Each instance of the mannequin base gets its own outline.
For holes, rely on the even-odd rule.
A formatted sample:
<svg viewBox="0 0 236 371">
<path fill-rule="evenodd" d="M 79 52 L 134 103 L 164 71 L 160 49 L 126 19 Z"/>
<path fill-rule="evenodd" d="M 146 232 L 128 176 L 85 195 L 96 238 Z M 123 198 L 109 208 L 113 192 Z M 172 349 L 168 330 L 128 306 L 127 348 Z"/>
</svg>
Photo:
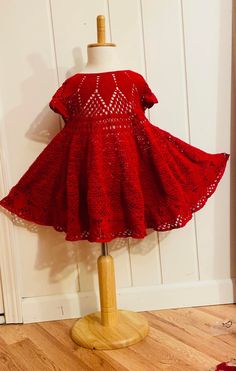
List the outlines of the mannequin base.
<svg viewBox="0 0 236 371">
<path fill-rule="evenodd" d="M 118 318 L 117 325 L 113 326 L 103 326 L 101 323 L 101 312 L 98 311 L 85 316 L 75 322 L 71 330 L 71 336 L 74 342 L 85 348 L 100 350 L 108 350 L 126 347 L 141 341 L 148 333 L 149 327 L 147 320 L 140 314 L 135 312 L 124 310 L 118 310 Z"/>
</svg>

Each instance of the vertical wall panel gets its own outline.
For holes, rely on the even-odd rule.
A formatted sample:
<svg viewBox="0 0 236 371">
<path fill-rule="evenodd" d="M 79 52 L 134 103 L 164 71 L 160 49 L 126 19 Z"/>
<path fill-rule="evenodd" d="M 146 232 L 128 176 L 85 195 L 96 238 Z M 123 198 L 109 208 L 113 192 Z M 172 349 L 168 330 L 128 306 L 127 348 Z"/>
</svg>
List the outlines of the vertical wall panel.
<svg viewBox="0 0 236 371">
<path fill-rule="evenodd" d="M 0 70 L 1 102 L 3 115 L 1 119 L 1 134 L 4 145 L 1 151 L 5 150 L 4 156 L 8 161 L 2 164 L 4 172 L 9 175 L 5 188 L 1 192 L 1 196 L 8 192 L 11 186 L 17 182 L 20 177 L 58 131 L 59 127 L 57 117 L 48 107 L 48 102 L 53 92 L 57 87 L 55 69 L 54 49 L 51 28 L 51 18 L 49 4 L 46 0 L 38 2 L 28 0 L 16 1 L 1 1 L 2 10 L 0 24 L 1 51 Z M 19 269 L 18 282 L 21 282 L 21 296 L 26 297 L 74 291 L 76 280 L 75 263 L 69 257 L 69 252 L 65 245 L 63 236 L 52 229 L 42 226 L 38 227 L 38 233 L 34 233 L 25 228 L 15 225 L 15 251 Z M 70 273 L 71 265 L 75 266 Z M 1 214 L 1 218 L 6 216 Z"/>
<path fill-rule="evenodd" d="M 190 120 L 191 143 L 210 153 L 223 152 L 230 152 L 230 110 L 231 76 L 231 22 L 232 2 L 228 0 L 211 0 L 207 1 L 183 0 L 185 46 L 186 50 L 188 95 Z M 200 279 L 206 279 L 223 278 L 228 277 L 230 269 L 230 199 L 229 184 L 230 176 L 229 172 L 230 166 L 228 162 L 226 171 L 215 193 L 202 210 L 196 214 L 197 226 L 197 235 L 200 265 Z"/>
<path fill-rule="evenodd" d="M 186 101 L 186 90 L 184 48 L 183 42 L 181 4 L 180 0 L 151 0 L 148 2 L 142 1 L 146 63 L 147 77 L 150 86 L 159 99 L 159 103 L 150 110 L 150 119 L 152 123 L 172 133 L 187 142 L 189 141 L 189 130 Z M 180 231 L 174 230 L 166 233 L 160 232 L 159 235 L 161 251 L 161 261 L 163 276 L 163 283 L 194 280 L 198 278 L 198 270 L 196 256 L 196 245 L 194 223 L 193 218 L 187 227 Z"/>
<path fill-rule="evenodd" d="M 141 11 L 140 0 L 128 0 L 130 1 L 121 0 L 118 2 L 115 0 L 108 0 L 109 6 L 111 30 L 112 41 L 117 44 L 117 52 L 122 63 L 124 69 L 132 69 L 136 71 L 140 71 L 141 73 L 145 74 L 145 58 L 143 46 L 143 37 L 142 16 Z"/>
<path fill-rule="evenodd" d="M 133 286 L 150 286 L 157 285 L 162 283 L 162 277 L 160 255 L 159 246 L 156 232 L 152 232 L 150 229 L 147 236 L 141 240 L 133 239 L 130 243 L 131 270 L 132 280 Z"/>
</svg>

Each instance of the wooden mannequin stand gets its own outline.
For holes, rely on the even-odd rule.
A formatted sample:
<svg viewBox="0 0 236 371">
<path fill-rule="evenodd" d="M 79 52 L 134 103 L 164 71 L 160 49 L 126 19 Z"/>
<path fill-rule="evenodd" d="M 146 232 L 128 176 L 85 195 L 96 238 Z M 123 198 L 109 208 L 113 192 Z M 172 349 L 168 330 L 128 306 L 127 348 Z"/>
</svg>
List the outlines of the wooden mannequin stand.
<svg viewBox="0 0 236 371">
<path fill-rule="evenodd" d="M 83 347 L 91 349 L 104 350 L 115 349 L 129 346 L 138 342 L 144 338 L 148 334 L 149 328 L 147 320 L 140 314 L 135 312 L 124 310 L 117 310 L 116 299 L 116 293 L 114 267 L 113 258 L 108 253 L 107 242 L 102 242 L 102 254 L 97 261 L 101 312 L 97 311 L 77 320 L 71 330 L 71 337 L 76 343 Z M 100 46 L 104 47 L 112 48 L 117 45 L 105 42 L 105 17 L 100 14 L 97 18 L 97 41 L 99 42 L 87 45 L 91 48 Z"/>
<path fill-rule="evenodd" d="M 71 330 L 71 336 L 74 341 L 81 346 L 90 349 L 103 350 L 116 349 L 129 346 L 140 341 L 148 334 L 149 328 L 147 320 L 140 314 L 135 312 L 124 310 L 117 310 L 114 266 L 113 257 L 108 254 L 107 244 L 105 241 L 102 245 L 102 254 L 97 261 L 101 312 L 98 311 L 85 316 L 78 320 L 75 323 Z"/>
</svg>

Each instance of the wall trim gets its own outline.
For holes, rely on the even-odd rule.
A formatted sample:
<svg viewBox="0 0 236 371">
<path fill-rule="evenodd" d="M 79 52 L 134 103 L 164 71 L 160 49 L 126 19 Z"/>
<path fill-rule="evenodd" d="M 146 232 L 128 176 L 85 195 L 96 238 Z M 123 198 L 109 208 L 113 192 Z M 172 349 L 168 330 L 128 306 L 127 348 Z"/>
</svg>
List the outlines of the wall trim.
<svg viewBox="0 0 236 371">
<path fill-rule="evenodd" d="M 152 286 L 121 288 L 117 290 L 117 304 L 119 309 L 123 309 L 137 311 L 145 311 L 176 308 L 200 306 L 226 304 L 234 303 L 234 293 L 236 290 L 236 278 L 229 279 L 201 281 L 197 281 L 185 283 L 180 283 Z M 74 318 L 78 318 L 94 311 L 100 310 L 99 291 L 93 292 L 81 292 L 68 294 L 47 296 L 27 298 L 23 298 L 22 311 L 23 309 L 23 323 L 31 323 L 56 320 L 61 320 Z"/>
</svg>

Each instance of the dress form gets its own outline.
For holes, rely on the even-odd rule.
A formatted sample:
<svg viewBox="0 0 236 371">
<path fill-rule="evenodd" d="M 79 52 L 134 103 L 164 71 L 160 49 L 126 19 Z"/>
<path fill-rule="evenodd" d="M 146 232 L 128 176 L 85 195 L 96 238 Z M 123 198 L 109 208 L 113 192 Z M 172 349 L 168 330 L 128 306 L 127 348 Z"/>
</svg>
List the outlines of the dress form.
<svg viewBox="0 0 236 371">
<path fill-rule="evenodd" d="M 116 302 L 116 292 L 114 264 L 113 257 L 109 255 L 107 242 L 102 242 L 102 252 L 97 261 L 99 284 L 100 304 L 101 310 L 87 315 L 76 321 L 71 330 L 71 336 L 74 341 L 81 346 L 90 349 L 105 350 L 122 348 L 136 343 L 140 341 L 148 334 L 149 328 L 147 320 L 139 313 L 126 310 L 118 310 Z M 98 43 L 88 45 L 88 62 L 85 67 L 81 72 L 90 73 L 122 70 L 121 64 L 118 57 L 115 44 L 105 42 L 105 20 L 104 16 L 97 16 L 97 33 Z"/>
<path fill-rule="evenodd" d="M 81 72 L 89 73 L 90 72 L 102 72 L 118 70 L 122 69 L 122 67 L 119 59 L 117 53 L 117 48 L 114 43 L 114 46 L 102 46 L 95 48 L 97 47 L 87 47 L 87 53 L 88 61 L 84 68 Z"/>
</svg>

